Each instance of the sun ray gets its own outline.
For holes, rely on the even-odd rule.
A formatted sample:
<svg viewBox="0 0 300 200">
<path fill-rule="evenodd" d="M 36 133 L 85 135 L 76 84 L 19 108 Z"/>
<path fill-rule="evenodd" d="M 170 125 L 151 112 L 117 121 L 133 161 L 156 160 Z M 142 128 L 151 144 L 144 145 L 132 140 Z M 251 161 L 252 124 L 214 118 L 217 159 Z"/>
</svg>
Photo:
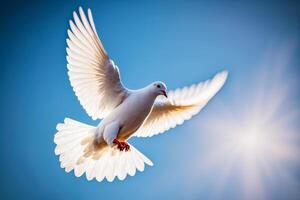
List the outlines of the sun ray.
<svg viewBox="0 0 300 200">
<path fill-rule="evenodd" d="M 238 104 L 231 103 L 227 109 L 225 103 L 215 109 L 217 113 L 202 121 L 198 128 L 205 132 L 212 142 L 212 146 L 205 158 L 201 158 L 207 169 L 218 169 L 222 171 L 217 184 L 216 192 L 222 192 L 233 173 L 238 174 L 242 188 L 243 199 L 269 199 L 267 190 L 275 187 L 280 188 L 282 183 L 291 186 L 290 190 L 296 191 L 295 187 L 299 187 L 299 181 L 292 176 L 289 171 L 290 165 L 300 165 L 299 146 L 300 139 L 297 121 L 300 115 L 299 109 L 291 103 L 295 95 L 295 90 L 287 70 L 289 60 L 292 55 L 292 47 L 286 48 L 282 51 L 274 54 L 270 53 L 267 60 L 263 62 L 262 71 L 257 73 L 257 78 L 252 80 L 253 85 L 242 98 L 232 100 Z"/>
</svg>

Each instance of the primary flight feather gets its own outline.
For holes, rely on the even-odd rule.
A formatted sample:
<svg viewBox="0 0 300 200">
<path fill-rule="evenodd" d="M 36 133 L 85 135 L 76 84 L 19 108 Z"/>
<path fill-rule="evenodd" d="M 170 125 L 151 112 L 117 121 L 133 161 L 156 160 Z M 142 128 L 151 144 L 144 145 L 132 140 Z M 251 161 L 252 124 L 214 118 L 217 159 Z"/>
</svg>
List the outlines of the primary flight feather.
<svg viewBox="0 0 300 200">
<path fill-rule="evenodd" d="M 211 79 L 201 83 L 167 92 L 167 86 L 162 82 L 158 81 L 138 90 L 130 90 L 123 86 L 118 68 L 110 58 L 104 48 L 96 30 L 91 11 L 89 8 L 86 16 L 81 6 L 78 13 L 73 12 L 74 21 L 70 20 L 70 27 L 68 31 L 67 48 L 68 74 L 73 89 L 81 104 L 92 119 L 103 119 L 97 127 L 90 126 L 68 118 L 58 125 L 54 140 L 56 144 L 55 152 L 59 157 L 62 167 L 68 172 L 74 170 L 74 174 L 79 177 L 85 173 L 88 180 L 95 178 L 100 182 L 105 178 L 109 181 L 113 181 L 116 176 L 122 181 L 128 175 L 134 176 L 136 170 L 143 171 L 145 163 L 151 166 L 154 165 L 150 160 L 126 141 L 132 136 L 143 137 L 149 137 L 166 131 L 182 123 L 198 113 L 221 88 L 227 79 L 227 71 L 220 72 Z"/>
</svg>

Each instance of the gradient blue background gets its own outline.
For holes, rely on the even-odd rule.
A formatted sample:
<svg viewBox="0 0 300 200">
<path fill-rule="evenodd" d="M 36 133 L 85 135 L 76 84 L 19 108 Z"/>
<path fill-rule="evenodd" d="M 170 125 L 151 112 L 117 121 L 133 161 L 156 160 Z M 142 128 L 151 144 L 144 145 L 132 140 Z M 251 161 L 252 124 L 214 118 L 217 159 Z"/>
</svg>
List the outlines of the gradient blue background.
<svg viewBox="0 0 300 200">
<path fill-rule="evenodd" d="M 202 135 L 201 130 L 190 129 L 194 124 L 202 121 L 209 112 L 217 112 L 213 105 L 217 101 L 225 102 L 229 109 L 232 103 L 230 99 L 232 95 L 241 96 L 240 102 L 246 102 L 242 97 L 247 94 L 247 88 L 256 75 L 260 62 L 270 48 L 280 48 L 286 41 L 295 43 L 295 50 L 289 65 L 290 74 L 299 75 L 300 6 L 298 2 L 276 1 L 253 1 L 249 2 L 235 1 L 154 1 L 145 2 L 137 1 L 58 1 L 7 1 L 1 2 L 0 31 L 1 68 L 0 79 L 1 96 L 0 103 L 1 108 L 0 161 L 0 199 L 163 199 L 240 199 L 240 193 L 234 176 L 228 181 L 225 191 L 218 197 L 214 196 L 215 181 L 219 175 L 212 173 L 207 176 L 190 181 L 186 179 L 195 157 L 201 158 L 205 146 L 196 146 L 193 138 L 194 134 Z M 73 11 L 80 6 L 92 8 L 97 30 L 110 56 L 120 68 L 123 82 L 128 88 L 139 88 L 156 80 L 163 80 L 170 89 L 205 80 L 222 69 L 227 69 L 230 73 L 229 79 L 224 88 L 197 117 L 181 126 L 159 136 L 148 139 L 133 139 L 131 142 L 154 162 L 154 167 L 149 168 L 133 177 L 128 177 L 124 182 L 116 181 L 112 183 L 95 181 L 89 182 L 84 178 L 77 178 L 72 174 L 67 174 L 59 166 L 58 158 L 54 154 L 53 138 L 56 124 L 67 117 L 90 124 L 97 125 L 98 121 L 92 121 L 81 107 L 70 86 L 66 71 L 66 42 L 68 23 Z M 275 187 L 268 190 L 270 199 L 300 199 L 286 188 Z M 300 180 L 300 169 L 296 167 L 290 169 L 295 179 Z M 299 99 L 299 87 L 296 89 L 294 103 Z M 185 156 L 179 152 L 183 148 Z M 240 89 L 234 89 L 237 84 Z M 250 103 L 241 104 L 242 107 Z"/>
</svg>

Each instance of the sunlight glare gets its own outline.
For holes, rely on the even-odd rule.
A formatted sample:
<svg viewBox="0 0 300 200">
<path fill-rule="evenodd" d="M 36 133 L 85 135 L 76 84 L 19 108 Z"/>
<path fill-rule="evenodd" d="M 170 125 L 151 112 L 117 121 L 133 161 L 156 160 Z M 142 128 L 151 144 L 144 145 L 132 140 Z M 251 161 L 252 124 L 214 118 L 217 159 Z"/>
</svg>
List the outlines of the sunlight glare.
<svg viewBox="0 0 300 200">
<path fill-rule="evenodd" d="M 241 145 L 244 150 L 247 151 L 255 151 L 259 146 L 259 139 L 260 139 L 258 135 L 256 134 L 246 134 L 244 135 L 239 138 L 240 140 Z"/>
<path fill-rule="evenodd" d="M 226 187 L 226 181 L 232 180 L 231 176 L 237 175 L 241 188 L 243 199 L 268 199 L 266 190 L 271 185 L 281 188 L 283 183 L 286 188 L 293 189 L 300 186 L 300 184 L 290 176 L 287 176 L 290 163 L 291 165 L 300 164 L 299 147 L 295 142 L 300 140 L 298 133 L 296 119 L 300 115 L 298 108 L 292 107 L 292 94 L 295 90 L 292 85 L 288 85 L 286 80 L 287 74 L 284 70 L 288 63 L 292 48 L 288 49 L 275 55 L 270 56 L 271 63 L 264 63 L 265 71 L 256 73 L 258 80 L 251 79 L 254 85 L 251 90 L 247 90 L 247 96 L 230 99 L 230 105 L 237 105 L 237 107 L 231 107 L 221 104 L 216 109 L 216 113 L 206 119 L 207 121 L 201 123 L 202 131 L 208 133 L 212 147 L 207 153 L 199 165 L 204 169 L 213 170 L 213 173 L 219 172 L 219 188 L 216 188 L 216 195 Z M 290 177 L 285 179 L 279 179 L 279 177 Z M 271 71 L 267 66 L 272 66 Z M 241 91 L 246 89 L 240 89 L 236 91 Z M 238 95 L 244 95 L 239 92 Z"/>
</svg>

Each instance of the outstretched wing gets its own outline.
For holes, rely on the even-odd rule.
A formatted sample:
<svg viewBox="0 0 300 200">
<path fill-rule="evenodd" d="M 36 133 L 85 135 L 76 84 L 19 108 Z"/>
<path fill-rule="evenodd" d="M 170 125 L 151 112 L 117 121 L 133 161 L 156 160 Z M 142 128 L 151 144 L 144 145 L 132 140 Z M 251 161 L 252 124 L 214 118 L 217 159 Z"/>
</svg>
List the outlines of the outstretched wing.
<svg viewBox="0 0 300 200">
<path fill-rule="evenodd" d="M 159 97 L 156 100 L 154 104 L 151 112 L 143 124 L 134 135 L 140 137 L 150 137 L 157 134 L 162 133 L 176 126 L 182 124 L 186 120 L 197 114 L 208 102 L 221 88 L 225 82 L 228 74 L 225 70 L 222 72 L 217 74 L 213 79 L 202 82 L 198 84 L 187 87 L 177 89 L 168 93 L 168 99 Z"/>
<path fill-rule="evenodd" d="M 86 16 L 81 7 L 79 7 L 79 17 L 76 12 L 73 12 L 74 22 L 70 19 L 70 28 L 68 31 L 67 47 L 68 75 L 73 89 L 81 104 L 90 116 L 94 119 L 102 119 L 124 100 L 129 94 L 128 90 L 122 85 L 118 68 L 108 56 L 97 34 L 92 15 L 91 10 L 88 8 L 88 19 Z"/>
</svg>

